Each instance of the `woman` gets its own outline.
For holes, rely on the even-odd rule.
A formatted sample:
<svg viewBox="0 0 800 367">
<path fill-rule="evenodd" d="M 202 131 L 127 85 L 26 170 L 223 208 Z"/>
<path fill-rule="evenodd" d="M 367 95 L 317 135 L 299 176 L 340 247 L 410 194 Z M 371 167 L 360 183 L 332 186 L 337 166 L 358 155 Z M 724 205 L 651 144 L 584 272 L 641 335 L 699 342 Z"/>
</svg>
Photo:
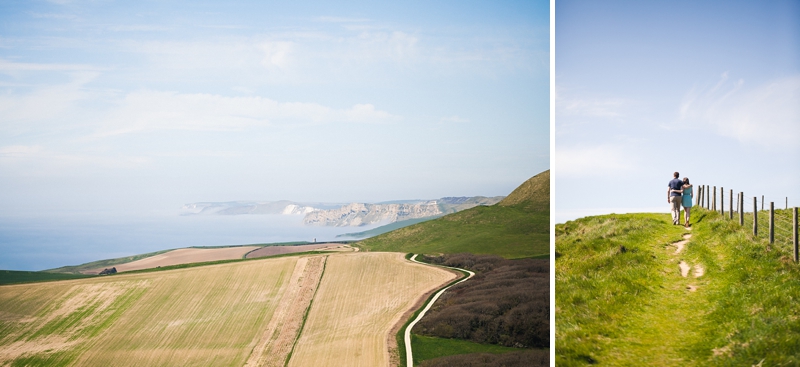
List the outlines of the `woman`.
<svg viewBox="0 0 800 367">
<path fill-rule="evenodd" d="M 683 180 L 682 190 L 671 190 L 674 192 L 678 192 L 682 194 L 682 205 L 684 209 L 685 222 L 684 227 L 690 227 L 689 221 L 690 215 L 690 210 L 692 206 L 693 193 L 692 192 L 692 186 L 689 180 L 686 176 Z"/>
</svg>

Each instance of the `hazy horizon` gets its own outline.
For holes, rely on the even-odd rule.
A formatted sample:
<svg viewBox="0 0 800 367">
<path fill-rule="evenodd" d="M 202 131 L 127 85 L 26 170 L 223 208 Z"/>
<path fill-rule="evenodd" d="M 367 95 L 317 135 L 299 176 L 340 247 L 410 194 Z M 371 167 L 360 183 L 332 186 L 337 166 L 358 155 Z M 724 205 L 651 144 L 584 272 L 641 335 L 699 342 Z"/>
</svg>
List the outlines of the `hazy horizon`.
<svg viewBox="0 0 800 367">
<path fill-rule="evenodd" d="M 549 168 L 549 2 L 454 2 L 394 4 L 299 2 L 287 4 L 196 2 L 93 2 L 69 1 L 6 3 L 0 6 L 0 148 L 0 209 L 4 214 L 80 210 L 104 212 L 118 208 L 143 212 L 168 210 L 189 202 L 251 200 L 328 201 L 333 202 L 380 201 L 451 196 L 504 196 L 530 177 Z"/>
<path fill-rule="evenodd" d="M 166 238 L 194 228 L 176 218 L 184 203 L 229 201 L 372 202 L 464 196 L 504 196 L 531 177 L 549 168 L 549 2 L 430 2 L 392 3 L 303 1 L 286 3 L 197 1 L 159 2 L 56 0 L 39 2 L 5 2 L 0 5 L 0 241 L 3 252 L 0 268 L 21 260 L 11 256 L 8 247 L 36 252 L 44 246 L 67 256 L 94 247 L 97 258 L 140 252 L 131 240 L 116 244 L 104 228 L 124 238 L 125 218 L 139 231 L 157 233 L 158 217 L 177 226 Z M 172 243 L 162 238 L 139 236 L 142 249 Z M 80 234 L 55 222 L 77 219 L 88 234 Z M 249 239 L 234 233 L 219 243 Z M 246 230 L 266 238 L 270 235 L 243 224 Z M 103 224 L 104 217 L 118 218 L 118 222 Z M 47 235 L 58 229 L 68 237 Z M 55 228 L 39 227 L 50 220 Z M 312 238 L 300 230 L 295 236 Z"/>
</svg>

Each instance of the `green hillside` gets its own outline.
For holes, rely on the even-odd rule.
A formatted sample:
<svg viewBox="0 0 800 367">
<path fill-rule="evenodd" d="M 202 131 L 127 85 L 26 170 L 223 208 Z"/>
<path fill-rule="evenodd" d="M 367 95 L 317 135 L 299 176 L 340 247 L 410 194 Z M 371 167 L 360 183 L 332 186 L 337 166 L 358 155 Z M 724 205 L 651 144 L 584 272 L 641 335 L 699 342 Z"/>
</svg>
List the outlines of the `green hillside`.
<svg viewBox="0 0 800 367">
<path fill-rule="evenodd" d="M 433 217 L 429 217 L 410 219 L 391 223 L 365 231 L 341 234 L 336 236 L 336 238 L 351 239 L 362 239 L 375 236 L 415 224 L 439 218 L 441 216 L 437 216 Z"/>
<path fill-rule="evenodd" d="M 454 253 L 493 254 L 508 258 L 522 258 L 548 255 L 549 251 L 549 208 L 550 174 L 548 170 L 533 177 L 524 183 L 498 204 L 491 206 L 480 206 L 421 223 L 406 227 L 356 243 L 357 246 L 366 251 L 385 251 L 427 253 Z"/>
<path fill-rule="evenodd" d="M 800 365 L 800 310 L 796 303 L 800 296 L 800 266 L 792 262 L 790 249 L 784 245 L 769 245 L 765 239 L 753 237 L 750 227 L 739 227 L 738 221 L 725 219 L 718 213 L 697 208 L 693 214 L 693 230 L 670 224 L 669 214 L 642 214 L 608 215 L 584 218 L 556 225 L 556 364 L 560 366 L 582 366 L 596 364 L 615 366 L 628 365 L 779 366 Z M 687 239 L 681 250 L 675 242 Z"/>
<path fill-rule="evenodd" d="M 31 271 L 0 270 L 0 285 L 22 283 L 27 283 L 51 281 L 59 280 L 76 279 L 90 277 L 89 275 L 75 274 L 67 274 Z"/>
</svg>

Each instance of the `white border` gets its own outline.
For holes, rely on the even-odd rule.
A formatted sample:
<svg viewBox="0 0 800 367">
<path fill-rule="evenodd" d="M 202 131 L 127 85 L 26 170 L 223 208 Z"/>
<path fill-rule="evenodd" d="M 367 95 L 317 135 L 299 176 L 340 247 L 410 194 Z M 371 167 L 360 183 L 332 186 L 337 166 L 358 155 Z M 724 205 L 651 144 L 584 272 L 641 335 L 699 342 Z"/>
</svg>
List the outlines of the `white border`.
<svg viewBox="0 0 800 367">
<path fill-rule="evenodd" d="M 555 251 L 555 201 L 556 197 L 555 182 L 556 167 L 555 162 L 555 64 L 555 0 L 550 0 L 550 40 L 549 44 L 550 68 L 550 105 L 549 109 L 550 121 L 550 316 L 550 365 L 555 367 L 555 358 L 556 354 L 555 345 L 555 330 L 556 326 L 555 317 Z"/>
</svg>

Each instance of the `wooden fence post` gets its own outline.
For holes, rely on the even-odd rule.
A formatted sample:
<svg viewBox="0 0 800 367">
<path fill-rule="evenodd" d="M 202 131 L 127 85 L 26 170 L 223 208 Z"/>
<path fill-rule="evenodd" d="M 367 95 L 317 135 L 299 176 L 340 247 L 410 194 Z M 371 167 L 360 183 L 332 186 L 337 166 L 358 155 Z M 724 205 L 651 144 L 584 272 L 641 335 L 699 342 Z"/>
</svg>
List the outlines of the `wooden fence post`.
<svg viewBox="0 0 800 367">
<path fill-rule="evenodd" d="M 764 195 L 762 195 L 761 205 L 761 209 L 763 212 L 764 208 Z"/>
<path fill-rule="evenodd" d="M 798 263 L 798 227 L 798 208 L 794 206 L 793 211 L 793 241 L 794 255 L 794 259 L 795 263 Z"/>
<path fill-rule="evenodd" d="M 758 235 L 758 218 L 757 220 L 758 214 L 758 206 L 757 197 L 754 197 L 753 204 L 754 210 L 753 217 L 754 215 L 753 228 L 753 235 L 756 236 Z"/>
<path fill-rule="evenodd" d="M 723 218 L 724 218 L 724 188 L 722 187 L 720 187 L 720 213 Z"/>
<path fill-rule="evenodd" d="M 703 189 L 702 186 L 698 186 L 698 192 L 696 200 L 696 206 L 700 207 L 702 202 Z"/>
<path fill-rule="evenodd" d="M 739 205 L 738 207 L 739 213 L 739 222 L 740 226 L 743 226 L 744 222 L 744 218 L 743 199 L 744 197 L 743 192 L 740 192 L 738 201 Z"/>
<path fill-rule="evenodd" d="M 711 194 L 712 194 L 710 185 L 706 185 L 706 189 L 707 193 L 706 198 L 706 209 L 709 210 L 711 209 Z"/>
<path fill-rule="evenodd" d="M 705 189 L 705 185 L 701 185 L 702 193 L 703 191 L 702 198 L 700 206 L 703 207 L 705 207 L 705 203 L 707 200 L 706 198 L 707 194 L 707 190 Z"/>
<path fill-rule="evenodd" d="M 733 220 L 733 193 L 732 189 L 730 189 L 729 196 L 729 219 Z"/>
<path fill-rule="evenodd" d="M 772 244 L 774 243 L 774 202 L 770 202 L 770 206 L 769 227 L 769 243 Z"/>
<path fill-rule="evenodd" d="M 716 186 L 714 186 L 713 189 L 713 197 L 711 210 L 714 211 L 716 211 L 716 205 L 717 193 Z"/>
</svg>

